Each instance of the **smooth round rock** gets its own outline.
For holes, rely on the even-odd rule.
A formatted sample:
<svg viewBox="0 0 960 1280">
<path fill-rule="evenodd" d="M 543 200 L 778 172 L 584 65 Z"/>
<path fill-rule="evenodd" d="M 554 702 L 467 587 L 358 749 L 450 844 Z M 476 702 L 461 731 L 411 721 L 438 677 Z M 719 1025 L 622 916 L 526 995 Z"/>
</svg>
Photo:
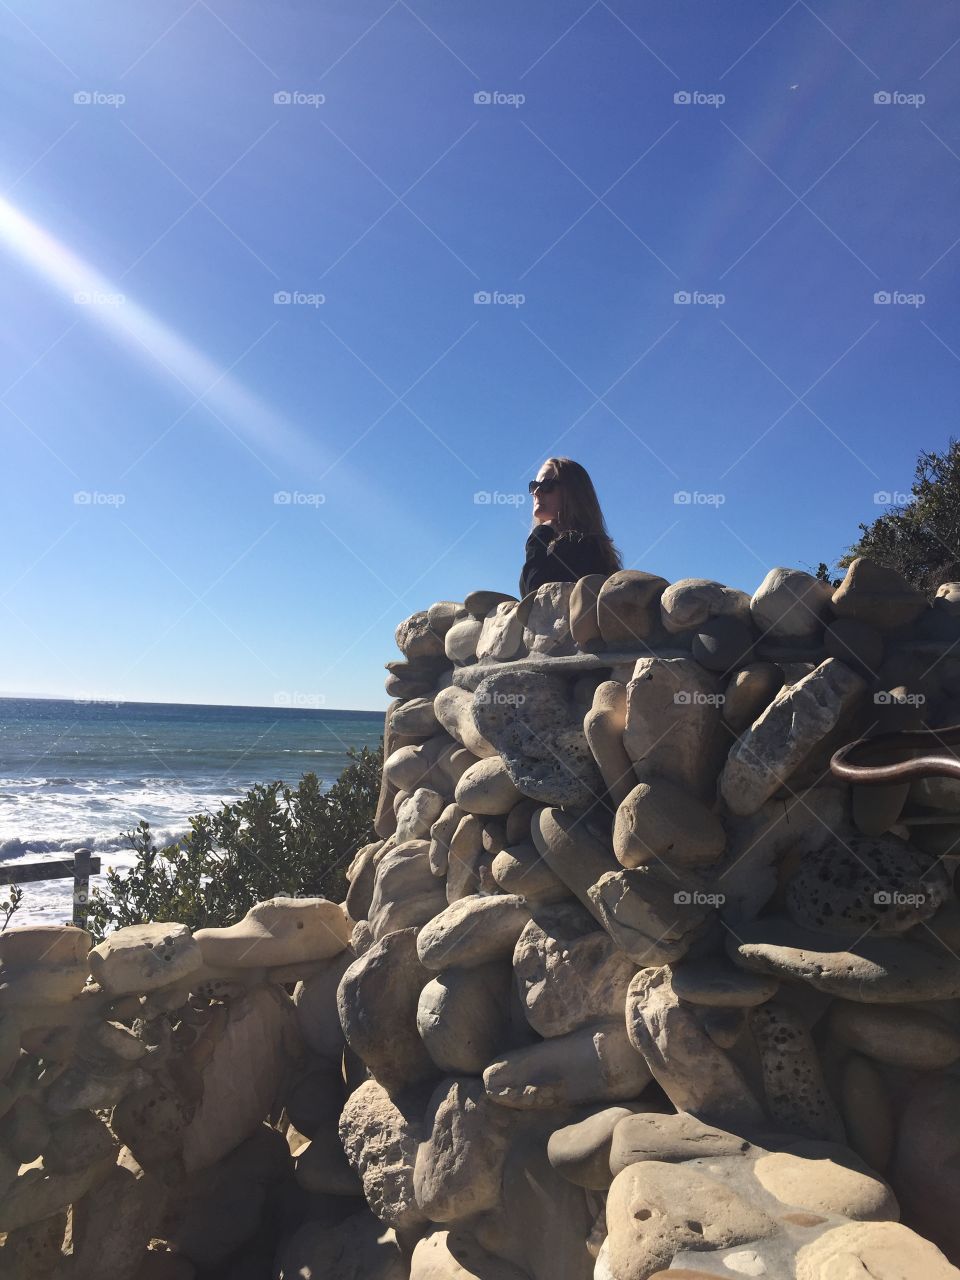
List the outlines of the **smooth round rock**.
<svg viewBox="0 0 960 1280">
<path fill-rule="evenodd" d="M 679 786 L 665 779 L 655 778 L 638 784 L 630 791 L 617 809 L 613 839 L 614 852 L 623 867 L 634 868 L 657 859 L 680 866 L 696 866 L 714 863 L 720 856 L 727 840 L 720 820 L 697 799 Z"/>
<path fill-rule="evenodd" d="M 555 1130 L 550 1136 L 547 1146 L 547 1155 L 552 1166 L 573 1184 L 591 1190 L 605 1191 L 609 1186 L 613 1176 L 610 1170 L 610 1148 L 614 1131 L 620 1121 L 634 1114 L 630 1108 L 618 1106 L 605 1108 L 577 1123 Z"/>
<path fill-rule="evenodd" d="M 481 621 L 495 608 L 500 604 L 509 602 L 518 603 L 517 597 L 501 592 L 490 590 L 476 590 L 467 594 L 463 603 L 464 607 L 472 617 Z"/>
<path fill-rule="evenodd" d="M 437 971 L 455 967 L 472 967 L 511 953 L 531 914 L 523 899 L 513 895 L 476 895 L 459 899 L 437 915 L 422 928 L 417 939 L 417 951 L 421 962 L 426 968 Z"/>
<path fill-rule="evenodd" d="M 830 1029 L 841 1042 L 874 1060 L 899 1067 L 922 1070 L 936 1070 L 946 1067 L 960 1059 L 960 1032 L 943 1020 L 924 1010 L 907 1007 L 866 1005 L 854 1002 L 836 1001 L 830 1009 Z"/>
<path fill-rule="evenodd" d="M 750 608 L 753 623 L 766 638 L 776 640 L 809 640 L 819 636 L 828 617 L 831 594 L 830 586 L 804 571 L 782 567 L 775 567 L 769 571 L 751 599 Z"/>
<path fill-rule="evenodd" d="M 747 1008 L 762 1004 L 771 999 L 780 987 L 777 980 L 767 975 L 751 973 L 735 967 L 721 957 L 711 957 L 698 960 L 684 960 L 672 967 L 674 991 L 681 1000 L 708 1007 Z"/>
<path fill-rule="evenodd" d="M 745 666 L 750 660 L 754 639 L 752 629 L 736 618 L 728 615 L 710 618 L 699 627 L 692 640 L 692 656 L 710 671 L 725 673 L 736 667 Z"/>
<path fill-rule="evenodd" d="M 883 660 L 884 644 L 880 631 L 870 624 L 851 618 L 838 618 L 826 628 L 824 635 L 824 645 L 828 655 L 846 662 L 861 673 L 876 676 Z"/>
<path fill-rule="evenodd" d="M 884 1220 L 899 1217 L 899 1208 L 890 1187 L 864 1167 L 860 1169 L 848 1167 L 855 1161 L 848 1149 L 831 1143 L 807 1141 L 793 1145 L 789 1152 L 771 1152 L 760 1156 L 753 1168 L 754 1175 L 762 1187 L 786 1205 L 816 1213 L 835 1214 L 858 1220 Z"/>
<path fill-rule="evenodd" d="M 833 611 L 838 617 L 854 619 L 871 624 L 883 630 L 895 629 L 913 623 L 928 608 L 924 594 L 910 586 L 899 573 L 866 557 L 856 557 L 850 564 L 843 580 L 832 596 Z"/>
<path fill-rule="evenodd" d="M 663 1113 L 649 1112 L 631 1115 L 620 1120 L 615 1127 L 612 1135 L 609 1158 L 611 1174 L 615 1176 L 630 1165 L 644 1161 L 681 1162 L 694 1159 L 740 1155 L 749 1148 L 749 1143 L 737 1135 L 704 1123 L 689 1113 Z"/>
</svg>

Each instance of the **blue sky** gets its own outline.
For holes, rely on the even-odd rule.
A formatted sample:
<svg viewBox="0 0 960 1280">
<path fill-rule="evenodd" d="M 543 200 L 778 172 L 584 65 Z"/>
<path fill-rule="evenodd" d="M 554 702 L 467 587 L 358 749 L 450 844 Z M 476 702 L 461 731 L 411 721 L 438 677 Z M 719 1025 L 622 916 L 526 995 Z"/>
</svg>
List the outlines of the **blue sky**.
<svg viewBox="0 0 960 1280">
<path fill-rule="evenodd" d="M 0 686 L 5 693 L 268 705 L 285 696 L 308 705 L 381 709 L 395 623 L 413 611 L 483 586 L 515 593 L 530 514 L 525 484 L 548 454 L 568 454 L 589 468 L 624 564 L 675 578 L 709 576 L 751 591 L 770 567 L 833 561 L 891 496 L 908 491 L 917 454 L 957 435 L 960 347 L 956 284 L 960 253 L 960 14 L 952 4 L 762 2 L 533 0 L 529 3 L 159 1 L 152 4 L 10 2 L 2 7 L 0 427 L 3 431 Z"/>
</svg>

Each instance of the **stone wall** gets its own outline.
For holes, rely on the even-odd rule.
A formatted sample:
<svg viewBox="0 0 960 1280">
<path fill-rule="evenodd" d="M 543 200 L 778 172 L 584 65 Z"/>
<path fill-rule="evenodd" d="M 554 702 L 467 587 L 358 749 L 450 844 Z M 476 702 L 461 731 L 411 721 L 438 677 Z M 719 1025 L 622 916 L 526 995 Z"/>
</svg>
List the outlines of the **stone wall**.
<svg viewBox="0 0 960 1280">
<path fill-rule="evenodd" d="M 116 1280 L 203 1276 L 314 1280 L 647 1280 L 652 1277 L 767 1276 L 815 1280 L 960 1277 L 960 920 L 954 887 L 960 782 L 942 776 L 870 787 L 837 780 L 829 758 L 849 740 L 880 731 L 960 724 L 960 584 L 945 584 L 931 605 L 889 572 L 859 560 L 836 591 L 797 570 L 773 569 L 752 596 L 703 579 L 673 583 L 633 570 L 545 586 L 521 601 L 488 590 L 433 605 L 396 628 L 402 660 L 389 663 L 384 772 L 374 842 L 354 855 L 346 903 L 274 898 L 230 928 L 198 931 L 163 923 L 120 930 L 95 949 L 82 929 L 25 929 L 0 936 L 0 1268 L 15 1277 L 104 1276 Z"/>
</svg>

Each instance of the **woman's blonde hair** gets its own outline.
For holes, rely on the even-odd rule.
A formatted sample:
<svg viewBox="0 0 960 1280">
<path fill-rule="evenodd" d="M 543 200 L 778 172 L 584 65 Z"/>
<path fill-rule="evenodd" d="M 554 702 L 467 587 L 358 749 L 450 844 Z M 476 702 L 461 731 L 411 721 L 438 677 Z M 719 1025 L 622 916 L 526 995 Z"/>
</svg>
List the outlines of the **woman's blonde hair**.
<svg viewBox="0 0 960 1280">
<path fill-rule="evenodd" d="M 553 466 L 560 488 L 560 502 L 556 525 L 558 534 L 568 532 L 590 535 L 596 540 L 599 559 L 608 561 L 603 569 L 612 574 L 623 567 L 621 554 L 610 538 L 594 486 L 586 469 L 568 457 L 550 457 L 545 461 Z"/>
</svg>

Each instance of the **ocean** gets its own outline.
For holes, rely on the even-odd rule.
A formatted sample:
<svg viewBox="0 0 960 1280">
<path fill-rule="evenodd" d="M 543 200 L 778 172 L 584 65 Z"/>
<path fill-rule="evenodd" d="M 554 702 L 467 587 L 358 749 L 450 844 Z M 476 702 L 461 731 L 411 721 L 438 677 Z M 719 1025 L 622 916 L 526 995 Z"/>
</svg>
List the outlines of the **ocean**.
<svg viewBox="0 0 960 1280">
<path fill-rule="evenodd" d="M 281 780 L 294 787 L 303 773 L 314 772 L 328 787 L 349 763 L 347 748 L 377 747 L 383 732 L 384 713 L 311 708 L 210 706 L 181 704 L 0 698 L 0 899 L 8 897 L 3 868 L 22 862 L 55 861 L 57 856 L 86 846 L 101 857 L 101 866 L 121 871 L 133 865 L 134 855 L 123 835 L 146 819 L 158 844 L 186 834 L 191 814 L 218 811 L 221 801 L 237 800 L 255 784 Z M 54 880 L 23 884 L 23 901 L 7 927 L 70 921 L 72 909 L 72 881 Z M 91 888 L 102 882 L 102 875 L 91 878 Z"/>
</svg>

